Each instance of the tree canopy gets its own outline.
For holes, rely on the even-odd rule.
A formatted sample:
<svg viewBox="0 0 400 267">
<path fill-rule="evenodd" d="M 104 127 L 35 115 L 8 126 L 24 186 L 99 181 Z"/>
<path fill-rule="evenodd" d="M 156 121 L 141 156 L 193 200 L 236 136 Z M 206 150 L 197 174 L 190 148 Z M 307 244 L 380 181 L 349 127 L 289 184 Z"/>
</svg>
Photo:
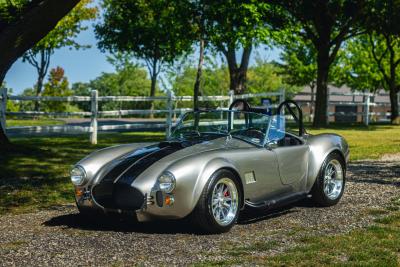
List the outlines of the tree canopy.
<svg viewBox="0 0 400 267">
<path fill-rule="evenodd" d="M 163 65 L 171 63 L 179 56 L 191 49 L 192 42 L 190 25 L 190 17 L 186 13 L 189 9 L 186 1 L 144 0 L 129 0 L 125 1 L 113 0 L 104 0 L 103 7 L 104 8 L 103 21 L 97 25 L 95 29 L 96 35 L 99 40 L 98 45 L 103 51 L 130 53 L 146 62 L 152 80 L 150 93 L 151 97 L 155 95 L 157 77 Z"/>
<path fill-rule="evenodd" d="M 62 18 L 74 7 L 79 3 L 79 0 L 67 0 L 63 1 L 53 0 L 18 0 L 14 1 L 4 1 L 0 2 L 0 49 L 1 53 L 0 62 L 0 83 L 1 85 L 7 72 L 13 63 L 51 31 Z M 4 148 L 9 142 L 0 125 L 0 147 Z"/>
<path fill-rule="evenodd" d="M 48 70 L 50 63 L 50 59 L 56 49 L 63 47 L 69 47 L 78 49 L 91 47 L 77 43 L 75 39 L 80 32 L 87 29 L 87 26 L 83 26 L 83 21 L 94 19 L 97 13 L 97 8 L 89 6 L 92 2 L 92 0 L 81 0 L 73 10 L 70 13 L 57 23 L 56 27 L 34 46 L 23 55 L 23 60 L 26 61 L 36 69 L 37 73 L 36 92 L 35 96 L 40 96 L 42 92 L 43 82 Z M 35 110 L 39 110 L 39 102 L 36 102 L 35 106 Z"/>
<path fill-rule="evenodd" d="M 361 30 L 360 25 L 364 20 L 366 12 L 369 8 L 368 1 L 345 0 L 323 1 L 314 1 L 304 0 L 300 1 L 282 0 L 270 1 L 278 15 L 273 22 L 276 28 L 293 30 L 293 33 L 303 38 L 306 42 L 311 42 L 316 50 L 317 74 L 317 87 L 316 106 L 314 124 L 316 126 L 323 126 L 328 123 L 327 116 L 327 90 L 330 67 L 334 62 L 338 52 L 344 41 L 360 33 Z"/>
</svg>

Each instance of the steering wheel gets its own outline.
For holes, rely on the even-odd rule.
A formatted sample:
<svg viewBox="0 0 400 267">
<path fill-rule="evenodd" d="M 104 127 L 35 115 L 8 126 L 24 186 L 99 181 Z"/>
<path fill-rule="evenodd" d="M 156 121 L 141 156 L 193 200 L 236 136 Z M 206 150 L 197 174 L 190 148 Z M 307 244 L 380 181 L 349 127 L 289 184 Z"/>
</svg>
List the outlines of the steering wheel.
<svg viewBox="0 0 400 267">
<path fill-rule="evenodd" d="M 249 136 L 251 138 L 256 138 L 261 140 L 264 139 L 265 135 L 262 131 L 256 128 L 251 127 L 246 129 L 241 130 L 237 131 L 245 134 L 243 135 Z"/>
</svg>

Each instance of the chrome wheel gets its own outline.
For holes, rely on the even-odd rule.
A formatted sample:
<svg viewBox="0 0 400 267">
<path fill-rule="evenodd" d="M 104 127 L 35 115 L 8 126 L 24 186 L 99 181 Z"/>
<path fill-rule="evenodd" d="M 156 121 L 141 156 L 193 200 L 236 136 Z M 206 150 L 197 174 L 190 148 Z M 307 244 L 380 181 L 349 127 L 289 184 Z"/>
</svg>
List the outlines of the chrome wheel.
<svg viewBox="0 0 400 267">
<path fill-rule="evenodd" d="M 219 225 L 224 226 L 229 225 L 235 218 L 238 211 L 238 192 L 235 183 L 229 178 L 221 178 L 215 185 L 212 192 L 211 206 L 212 214 L 215 220 Z"/>
<path fill-rule="evenodd" d="M 343 171 L 342 166 L 338 160 L 334 159 L 332 159 L 326 166 L 324 173 L 324 184 L 323 189 L 325 194 L 328 198 L 332 200 L 336 200 L 341 194 L 343 187 Z"/>
</svg>

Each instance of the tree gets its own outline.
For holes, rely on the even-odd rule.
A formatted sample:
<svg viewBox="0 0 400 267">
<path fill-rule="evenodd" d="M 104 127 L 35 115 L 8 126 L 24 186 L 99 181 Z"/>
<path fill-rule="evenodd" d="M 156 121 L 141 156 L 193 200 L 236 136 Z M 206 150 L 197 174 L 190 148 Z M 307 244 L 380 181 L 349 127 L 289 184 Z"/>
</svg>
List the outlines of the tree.
<svg viewBox="0 0 400 267">
<path fill-rule="evenodd" d="M 384 83 L 384 79 L 375 61 L 371 52 L 371 47 L 368 35 L 362 35 L 347 41 L 343 47 L 343 51 L 339 56 L 339 66 L 336 73 L 336 83 L 339 85 L 347 85 L 353 90 L 374 92 L 382 88 L 386 88 Z"/>
<path fill-rule="evenodd" d="M 266 23 L 269 10 L 269 4 L 256 0 L 236 1 L 232 0 L 226 1 L 213 1 L 209 0 L 205 1 L 209 6 L 206 18 L 206 31 L 210 42 L 216 51 L 222 53 L 225 57 L 228 65 L 230 80 L 230 90 L 233 90 L 236 94 L 240 94 L 245 91 L 250 57 L 253 47 L 262 41 L 266 42 L 270 32 L 270 29 Z M 241 51 L 242 53 L 240 61 L 238 63 L 237 55 Z"/>
<path fill-rule="evenodd" d="M 103 73 L 98 77 L 88 83 L 78 83 L 71 85 L 75 95 L 90 95 L 90 90 L 97 90 L 101 96 L 105 96 L 109 95 L 116 96 L 143 96 L 143 88 L 149 87 L 151 82 L 147 77 L 146 70 L 128 62 L 124 65 L 119 65 L 115 73 Z M 99 110 L 104 111 L 109 110 L 146 108 L 143 103 L 123 102 L 117 102 L 114 101 L 110 102 L 105 102 L 99 103 Z M 89 104 L 83 102 L 78 105 L 82 110 L 89 110 Z"/>
<path fill-rule="evenodd" d="M 65 76 L 65 72 L 63 68 L 58 66 L 55 68 L 51 69 L 49 75 L 48 82 L 44 85 L 43 96 L 68 96 L 72 95 L 72 91 L 70 89 L 68 80 Z M 58 102 L 52 102 L 48 101 L 43 104 L 45 111 L 56 112 L 63 112 L 68 111 L 69 105 L 68 103 Z"/>
<path fill-rule="evenodd" d="M 373 58 L 383 78 L 385 86 L 389 92 L 391 105 L 391 123 L 400 124 L 399 108 L 398 103 L 398 95 L 400 91 L 400 79 L 399 75 L 400 55 L 400 16 L 399 12 L 400 8 L 400 1 L 396 0 L 389 0 L 387 1 L 375 1 L 370 15 L 366 21 L 364 26 L 369 33 L 370 50 Z"/>
<path fill-rule="evenodd" d="M 1 53 L 0 62 L 0 83 L 1 85 L 7 72 L 14 62 L 50 32 L 56 25 L 75 5 L 79 3 L 79 0 L 68 0 L 64 1 L 52 0 L 33 0 L 29 1 L 23 0 L 17 0 L 15 1 L 2 1 L 0 4 L 0 49 Z M 0 147 L 4 149 L 9 143 L 9 141 L 0 125 Z"/>
<path fill-rule="evenodd" d="M 248 79 L 247 88 L 249 93 L 253 93 L 272 92 L 277 91 L 286 86 L 283 84 L 283 80 L 279 72 L 279 68 L 273 64 L 262 58 L 258 56 L 255 60 L 255 64 L 249 68 L 248 73 Z"/>
<path fill-rule="evenodd" d="M 229 73 L 227 67 L 223 65 L 219 67 L 208 60 L 204 60 L 206 61 L 205 65 L 206 65 L 202 72 L 204 79 L 202 79 L 199 88 L 199 96 L 222 95 L 225 93 L 226 89 L 229 85 Z M 170 76 L 170 81 L 174 94 L 178 96 L 191 95 L 193 92 L 193 85 L 197 78 L 197 68 L 195 68 L 189 64 L 185 64 L 180 71 L 174 71 Z M 215 102 L 210 105 L 216 104 Z"/>
<path fill-rule="evenodd" d="M 95 26 L 96 37 L 99 39 L 98 45 L 100 49 L 109 51 L 113 53 L 121 52 L 130 53 L 139 58 L 144 60 L 148 68 L 151 79 L 150 96 L 154 96 L 156 92 L 156 84 L 158 75 L 163 65 L 172 63 L 178 56 L 191 49 L 192 37 L 188 37 L 192 31 L 188 29 L 190 16 L 186 15 L 185 1 L 145 0 L 129 0 L 125 1 L 113 0 L 104 0 L 103 7 L 104 9 L 103 22 Z"/>
<path fill-rule="evenodd" d="M 277 64 L 281 67 L 281 73 L 284 77 L 285 82 L 292 85 L 301 86 L 309 86 L 313 93 L 316 85 L 317 71 L 316 56 L 316 52 L 313 46 L 310 42 L 306 43 L 300 38 L 292 38 L 290 42 L 286 43 L 282 46 L 283 50 L 280 57 L 282 63 Z"/>
<path fill-rule="evenodd" d="M 284 88 L 290 93 L 299 90 L 299 87 L 293 87 L 284 83 L 282 78 L 280 75 L 280 68 L 264 59 L 256 57 L 256 63 L 248 68 L 248 74 L 247 89 L 249 93 L 272 92 Z M 203 73 L 204 78 L 201 83 L 199 95 L 203 96 L 222 95 L 226 94 L 226 89 L 229 85 L 230 82 L 228 66 L 224 65 L 218 65 L 206 58 Z M 192 85 L 196 78 L 196 68 L 193 68 L 190 63 L 185 65 L 180 69 L 175 69 L 170 76 L 170 82 L 175 95 L 190 95 L 191 91 Z M 220 103 L 216 102 L 207 102 L 207 107 L 215 107 Z M 253 104 L 259 105 L 259 101 Z M 184 103 L 181 107 L 187 107 Z M 202 107 L 206 107 L 204 103 Z"/>
<path fill-rule="evenodd" d="M 82 25 L 83 21 L 94 19 L 97 13 L 97 8 L 88 6 L 93 0 L 81 0 L 79 4 L 66 16 L 62 20 L 57 23 L 57 25 L 49 34 L 23 55 L 23 60 L 26 61 L 34 67 L 37 71 L 36 96 L 40 96 L 42 93 L 43 83 L 47 73 L 50 63 L 50 59 L 56 49 L 64 47 L 69 47 L 77 49 L 86 48 L 90 46 L 81 45 L 74 40 L 80 32 L 87 29 L 87 27 Z M 39 103 L 38 100 L 35 104 L 35 110 L 39 111 Z"/>
<path fill-rule="evenodd" d="M 327 100 L 328 96 L 327 92 L 329 73 L 331 67 L 343 42 L 348 39 L 356 35 L 360 34 L 360 23 L 365 19 L 365 11 L 368 10 L 366 1 L 339 0 L 325 1 L 314 1 L 304 0 L 298 1 L 282 0 L 270 1 L 275 9 L 276 18 L 272 21 L 276 28 L 296 30 L 294 33 L 300 36 L 307 42 L 311 42 L 316 50 L 317 58 L 317 79 L 316 84 L 317 88 L 315 118 L 314 119 L 314 126 L 324 126 L 328 123 L 327 118 Z"/>
<path fill-rule="evenodd" d="M 298 87 L 303 87 L 308 86 L 311 91 L 311 100 L 312 104 L 310 108 L 310 114 L 314 114 L 313 108 L 315 99 L 314 95 L 316 87 L 317 77 L 317 52 L 311 42 L 305 40 L 299 36 L 295 35 L 288 35 L 290 36 L 285 36 L 278 41 L 279 46 L 284 49 L 280 57 L 282 63 L 276 63 L 280 68 L 279 73 L 283 76 L 283 80 L 286 84 Z M 330 82 L 336 85 L 341 83 L 343 81 L 339 81 L 338 75 L 339 73 L 344 74 L 340 67 L 337 66 L 337 59 L 333 62 L 328 75 Z"/>
</svg>

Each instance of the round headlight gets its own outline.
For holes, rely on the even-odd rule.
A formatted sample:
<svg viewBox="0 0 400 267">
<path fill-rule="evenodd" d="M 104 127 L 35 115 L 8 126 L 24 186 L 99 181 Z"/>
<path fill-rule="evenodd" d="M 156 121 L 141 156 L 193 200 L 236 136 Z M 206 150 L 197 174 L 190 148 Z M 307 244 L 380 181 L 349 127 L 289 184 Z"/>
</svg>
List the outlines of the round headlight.
<svg viewBox="0 0 400 267">
<path fill-rule="evenodd" d="M 86 173 L 82 166 L 75 166 L 71 171 L 71 180 L 74 185 L 82 185 L 85 181 L 86 177 Z"/>
<path fill-rule="evenodd" d="M 173 174 L 169 172 L 165 172 L 158 178 L 159 186 L 160 190 L 166 193 L 171 193 L 175 188 L 176 182 L 175 178 Z"/>
</svg>

